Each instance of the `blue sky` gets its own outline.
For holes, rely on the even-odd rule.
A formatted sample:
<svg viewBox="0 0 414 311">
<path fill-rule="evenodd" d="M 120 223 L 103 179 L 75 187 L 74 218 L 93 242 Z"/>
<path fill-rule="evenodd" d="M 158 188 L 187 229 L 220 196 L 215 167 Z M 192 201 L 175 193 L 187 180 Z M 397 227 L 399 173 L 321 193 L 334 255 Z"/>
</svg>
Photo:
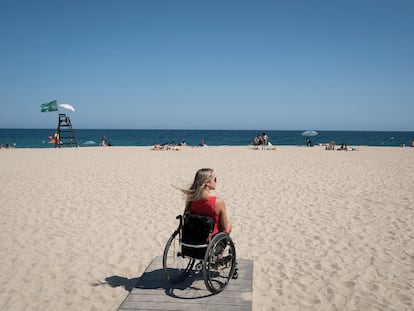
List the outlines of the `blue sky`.
<svg viewBox="0 0 414 311">
<path fill-rule="evenodd" d="M 260 1 L 143 1 L 133 0 L 111 1 L 42 1 L 0 0 L 0 128 L 55 128 L 57 121 L 56 113 L 40 113 L 40 104 L 57 99 L 59 104 L 66 103 L 73 105 L 77 111 L 69 112 L 74 128 L 177 129 L 358 130 L 414 130 L 414 2 L 397 0 L 314 1 L 310 0 Z"/>
</svg>

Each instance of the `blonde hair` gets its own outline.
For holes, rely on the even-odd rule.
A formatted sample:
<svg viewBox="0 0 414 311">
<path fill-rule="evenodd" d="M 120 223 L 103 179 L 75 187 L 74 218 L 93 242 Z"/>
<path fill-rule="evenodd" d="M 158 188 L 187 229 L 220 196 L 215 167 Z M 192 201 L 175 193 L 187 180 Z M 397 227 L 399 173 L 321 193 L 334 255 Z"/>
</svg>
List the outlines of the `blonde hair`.
<svg viewBox="0 0 414 311">
<path fill-rule="evenodd" d="M 204 198 L 205 189 L 206 187 L 206 183 L 212 180 L 212 177 L 213 169 L 207 168 L 202 168 L 197 171 L 195 175 L 194 180 L 190 188 L 188 189 L 183 189 L 177 188 L 182 191 L 186 197 L 186 212 L 188 211 L 189 207 L 191 201 L 196 201 Z"/>
</svg>

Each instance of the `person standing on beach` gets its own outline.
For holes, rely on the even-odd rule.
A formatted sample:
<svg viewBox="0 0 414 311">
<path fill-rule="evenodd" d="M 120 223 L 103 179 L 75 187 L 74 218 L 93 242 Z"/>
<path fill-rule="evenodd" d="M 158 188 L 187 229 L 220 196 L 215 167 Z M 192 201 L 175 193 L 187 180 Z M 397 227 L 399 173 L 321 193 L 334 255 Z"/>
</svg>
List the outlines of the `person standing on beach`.
<svg viewBox="0 0 414 311">
<path fill-rule="evenodd" d="M 254 139 L 254 149 L 258 149 L 259 147 L 261 137 L 258 135 L 256 135 Z"/>
<path fill-rule="evenodd" d="M 266 148 L 268 141 L 268 135 L 265 133 L 263 133 L 262 136 L 263 141 L 262 150 Z"/>
<path fill-rule="evenodd" d="M 100 145 L 101 146 L 106 146 L 106 136 L 104 136 L 101 138 Z"/>
<path fill-rule="evenodd" d="M 230 233 L 232 230 L 232 224 L 228 221 L 225 203 L 223 199 L 212 195 L 211 192 L 216 189 L 217 178 L 214 171 L 209 168 L 202 168 L 197 171 L 192 185 L 188 190 L 180 189 L 186 195 L 186 201 L 184 215 L 193 214 L 212 217 L 215 223 L 213 231 L 213 235 L 219 232 L 225 232 Z"/>
</svg>

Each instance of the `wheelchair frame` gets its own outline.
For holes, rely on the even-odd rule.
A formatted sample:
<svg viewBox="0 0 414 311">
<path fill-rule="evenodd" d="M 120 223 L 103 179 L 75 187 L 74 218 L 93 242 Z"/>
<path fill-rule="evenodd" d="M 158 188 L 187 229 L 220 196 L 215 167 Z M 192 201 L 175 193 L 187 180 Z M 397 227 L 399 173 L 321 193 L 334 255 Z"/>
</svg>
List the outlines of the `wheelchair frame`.
<svg viewBox="0 0 414 311">
<path fill-rule="evenodd" d="M 206 288 L 213 294 L 219 293 L 226 288 L 230 280 L 238 277 L 236 258 L 236 251 L 231 237 L 226 232 L 220 232 L 212 236 L 212 228 L 209 228 L 208 236 L 205 237 L 203 242 L 195 243 L 182 242 L 183 232 L 186 228 L 184 221 L 183 215 L 178 215 L 179 224 L 177 229 L 173 233 L 167 242 L 164 250 L 163 259 L 163 267 L 166 278 L 172 283 L 177 283 L 182 281 L 193 272 L 198 273 L 203 273 L 203 277 Z M 195 265 L 195 260 L 201 261 Z M 204 216 L 197 216 L 202 218 Z"/>
</svg>

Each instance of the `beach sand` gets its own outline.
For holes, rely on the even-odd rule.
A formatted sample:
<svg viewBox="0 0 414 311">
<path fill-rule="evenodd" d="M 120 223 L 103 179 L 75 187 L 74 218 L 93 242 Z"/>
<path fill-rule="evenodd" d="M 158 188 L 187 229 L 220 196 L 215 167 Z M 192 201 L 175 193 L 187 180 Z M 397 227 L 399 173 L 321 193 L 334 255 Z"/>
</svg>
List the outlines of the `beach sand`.
<svg viewBox="0 0 414 311">
<path fill-rule="evenodd" d="M 277 146 L 277 150 L 254 150 L 249 147 L 186 148 L 176 151 L 151 151 L 149 147 L 101 147 L 57 149 L 0 149 L 0 283 L 0 310 L 116 310 L 128 294 L 128 288 L 145 270 L 151 260 L 162 254 L 165 243 L 177 225 L 175 216 L 183 211 L 184 203 L 181 193 L 172 186 L 185 187 L 191 183 L 197 169 L 211 166 L 217 173 L 217 188 L 215 194 L 224 198 L 233 227 L 232 237 L 236 243 L 238 257 L 254 260 L 253 291 L 253 310 L 414 310 L 414 148 L 380 147 L 357 147 L 358 151 L 327 151 L 322 147 Z M 124 280 L 118 286 L 105 284 L 105 278 Z"/>
</svg>

